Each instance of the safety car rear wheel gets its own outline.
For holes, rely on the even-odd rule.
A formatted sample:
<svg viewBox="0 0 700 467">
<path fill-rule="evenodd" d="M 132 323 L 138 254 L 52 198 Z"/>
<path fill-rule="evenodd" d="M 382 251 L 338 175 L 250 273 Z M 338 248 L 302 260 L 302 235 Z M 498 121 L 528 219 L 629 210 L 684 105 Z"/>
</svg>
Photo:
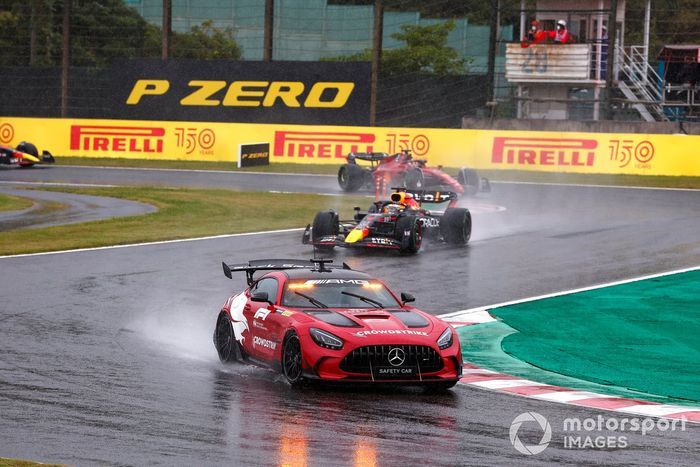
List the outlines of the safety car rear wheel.
<svg viewBox="0 0 700 467">
<path fill-rule="evenodd" d="M 403 216 L 398 218 L 396 225 L 396 236 L 401 242 L 400 253 L 413 254 L 418 252 L 422 243 L 422 225 L 416 216 Z"/>
<path fill-rule="evenodd" d="M 319 241 L 324 237 L 333 236 L 337 236 L 339 232 L 339 221 L 337 213 L 331 210 L 327 211 L 324 211 L 317 213 L 313 221 L 311 234 L 312 236 L 312 241 L 314 244 Z M 332 251 L 335 245 L 316 245 L 315 247 L 320 251 Z"/>
<path fill-rule="evenodd" d="M 239 344 L 234 335 L 232 326 L 227 314 L 223 312 L 221 312 L 217 321 L 214 337 L 214 341 L 217 352 L 221 362 L 226 363 L 237 361 L 242 359 L 242 351 Z"/>
<path fill-rule="evenodd" d="M 366 178 L 365 170 L 361 167 L 355 164 L 344 164 L 339 169 L 337 177 L 339 186 L 343 191 L 352 192 L 359 190 L 365 182 Z"/>
<path fill-rule="evenodd" d="M 472 226 L 471 215 L 468 209 L 464 208 L 448 208 L 445 212 L 441 221 L 440 227 L 443 237 L 447 243 L 457 246 L 463 246 L 467 244 L 471 235 Z"/>
<path fill-rule="evenodd" d="M 282 353 L 282 367 L 283 373 L 288 382 L 293 386 L 299 386 L 304 383 L 302 359 L 303 361 L 301 342 L 296 332 L 291 330 L 287 335 L 284 341 Z"/>
</svg>

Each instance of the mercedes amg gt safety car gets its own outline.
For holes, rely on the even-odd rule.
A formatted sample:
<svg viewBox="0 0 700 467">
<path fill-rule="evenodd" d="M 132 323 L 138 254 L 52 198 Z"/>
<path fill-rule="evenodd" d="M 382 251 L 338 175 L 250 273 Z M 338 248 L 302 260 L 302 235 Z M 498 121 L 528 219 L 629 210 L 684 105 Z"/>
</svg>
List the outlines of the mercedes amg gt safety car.
<svg viewBox="0 0 700 467">
<path fill-rule="evenodd" d="M 454 178 L 442 170 L 441 166 L 428 168 L 426 159 L 413 159 L 410 150 L 405 150 L 399 153 L 391 155 L 382 152 L 362 153 L 349 153 L 346 159 L 347 163 L 342 165 L 339 169 L 337 177 L 340 188 L 345 191 L 350 192 L 356 191 L 364 187 L 375 189 L 393 186 L 404 186 L 413 190 L 421 190 L 426 189 L 444 191 L 451 191 L 461 194 L 472 195 L 480 191 L 486 192 L 490 191 L 490 184 L 487 178 L 479 177 L 475 169 L 461 168 Z M 368 161 L 371 166 L 360 166 L 357 161 Z"/>
<path fill-rule="evenodd" d="M 244 291 L 228 298 L 219 312 L 212 338 L 221 362 L 246 362 L 265 366 L 281 372 L 293 387 L 311 381 L 346 383 L 387 383 L 428 386 L 434 389 L 446 389 L 456 385 L 462 373 L 462 356 L 457 334 L 449 324 L 407 304 L 415 300 L 411 294 L 403 293 L 398 297 L 379 280 L 364 273 L 350 269 L 346 264 L 335 268 L 328 259 L 300 260 L 265 259 L 250 261 L 246 264 L 223 265 L 225 275 L 231 279 L 234 272 L 246 272 L 248 286 Z"/>
<path fill-rule="evenodd" d="M 0 145 L 0 164 L 12 165 L 16 165 L 23 168 L 27 167 L 31 167 L 36 164 L 43 163 L 53 163 L 56 161 L 49 151 L 43 151 L 41 156 L 39 156 L 38 151 L 35 145 L 31 143 L 23 141 L 15 148 Z"/>
<path fill-rule="evenodd" d="M 457 246 L 465 246 L 471 237 L 472 225 L 471 215 L 468 209 L 456 207 L 457 195 L 453 192 L 412 191 L 400 187 L 390 195 L 390 201 L 375 201 L 366 212 L 361 212 L 358 206 L 352 220 L 340 220 L 334 209 L 317 213 L 312 224 L 308 224 L 302 236 L 302 244 L 312 244 L 318 251 L 331 251 L 335 247 L 382 249 L 393 249 L 406 254 L 418 253 L 424 238 Z M 446 210 L 428 210 L 423 207 L 428 203 L 436 205 L 447 204 Z"/>
</svg>

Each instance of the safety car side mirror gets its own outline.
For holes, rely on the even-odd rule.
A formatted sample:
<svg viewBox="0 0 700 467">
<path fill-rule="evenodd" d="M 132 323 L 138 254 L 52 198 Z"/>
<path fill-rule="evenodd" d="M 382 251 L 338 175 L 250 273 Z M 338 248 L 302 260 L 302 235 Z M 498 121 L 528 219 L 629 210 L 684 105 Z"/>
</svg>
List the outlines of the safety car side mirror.
<svg viewBox="0 0 700 467">
<path fill-rule="evenodd" d="M 269 302 L 269 297 L 267 292 L 255 292 L 251 294 L 251 301 L 258 302 Z"/>
<path fill-rule="evenodd" d="M 401 299 L 403 303 L 404 304 L 415 301 L 415 297 L 411 294 L 410 293 L 402 292 L 401 295 Z"/>
</svg>

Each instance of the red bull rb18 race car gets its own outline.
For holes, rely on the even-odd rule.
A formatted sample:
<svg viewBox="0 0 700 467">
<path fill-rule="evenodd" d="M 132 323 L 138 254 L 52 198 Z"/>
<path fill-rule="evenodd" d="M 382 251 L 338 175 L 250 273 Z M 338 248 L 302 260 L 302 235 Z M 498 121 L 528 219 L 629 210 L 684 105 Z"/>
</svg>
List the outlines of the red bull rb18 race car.
<svg viewBox="0 0 700 467">
<path fill-rule="evenodd" d="M 318 251 L 331 251 L 335 247 L 377 249 L 392 249 L 407 254 L 417 253 L 421 247 L 424 238 L 437 242 L 445 243 L 455 246 L 465 246 L 470 239 L 472 228 L 471 214 L 468 209 L 456 207 L 457 195 L 453 192 L 412 191 L 401 187 L 391 194 L 389 201 L 375 201 L 366 212 L 361 212 L 358 206 L 352 220 L 340 220 L 338 213 L 332 210 L 318 212 L 312 224 L 307 225 L 301 240 L 303 244 L 312 244 Z M 429 205 L 439 207 L 447 205 L 445 210 L 427 210 L 424 206 Z"/>
<path fill-rule="evenodd" d="M 440 390 L 455 386 L 462 374 L 462 356 L 457 334 L 449 324 L 408 304 L 416 299 L 406 292 L 398 297 L 379 280 L 345 265 L 333 267 L 328 259 L 306 261 L 275 259 L 251 261 L 246 264 L 223 265 L 225 275 L 231 279 L 234 272 L 246 272 L 248 288 L 226 300 L 218 315 L 213 338 L 221 362 L 245 362 L 261 365 L 281 372 L 291 385 L 296 386 L 312 381 L 343 383 L 386 383 L 423 386 Z"/>
</svg>

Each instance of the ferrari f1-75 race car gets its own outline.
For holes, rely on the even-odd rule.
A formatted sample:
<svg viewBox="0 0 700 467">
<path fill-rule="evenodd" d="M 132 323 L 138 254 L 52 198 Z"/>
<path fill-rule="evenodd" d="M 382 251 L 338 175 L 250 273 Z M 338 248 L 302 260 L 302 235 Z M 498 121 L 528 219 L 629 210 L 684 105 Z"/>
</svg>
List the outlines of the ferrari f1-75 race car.
<svg viewBox="0 0 700 467">
<path fill-rule="evenodd" d="M 38 151 L 35 145 L 31 143 L 23 141 L 15 148 L 0 145 L 0 164 L 12 165 L 16 165 L 23 168 L 33 166 L 34 164 L 45 163 L 53 163 L 56 161 L 49 151 L 43 151 L 41 156 L 39 156 Z"/>
<path fill-rule="evenodd" d="M 355 209 L 353 220 L 340 220 L 338 215 L 334 210 L 322 211 L 316 214 L 312 225 L 307 225 L 302 238 L 302 243 L 313 245 L 316 250 L 329 251 L 335 247 L 393 249 L 410 254 L 418 252 L 424 238 L 457 246 L 465 246 L 471 236 L 472 224 L 471 215 L 468 209 L 455 207 L 457 196 L 454 192 L 411 191 L 400 187 L 390 195 L 390 201 L 375 201 L 366 212 L 361 212 L 359 207 Z M 438 206 L 449 205 L 444 211 L 424 209 L 428 203 Z"/>
<path fill-rule="evenodd" d="M 305 261 L 272 259 L 251 261 L 246 264 L 223 265 L 225 276 L 232 278 L 232 272 L 246 272 L 248 288 L 228 299 L 219 313 L 213 338 L 221 362 L 248 362 L 280 370 L 291 386 L 310 381 L 346 383 L 389 383 L 427 386 L 436 389 L 446 389 L 455 385 L 462 375 L 462 360 L 459 340 L 454 329 L 442 320 L 408 305 L 415 297 L 403 292 L 399 298 L 380 281 L 364 273 L 352 270 L 346 264 L 333 268 L 329 259 Z M 259 271 L 266 271 L 261 276 L 253 277 Z"/>
<path fill-rule="evenodd" d="M 420 190 L 425 189 L 455 192 L 459 194 L 473 195 L 479 191 L 490 192 L 490 184 L 488 179 L 480 177 L 474 169 L 461 168 L 454 178 L 442 170 L 441 166 L 428 168 L 426 160 L 413 158 L 409 150 L 405 150 L 400 153 L 392 155 L 380 152 L 364 153 L 350 153 L 347 157 L 347 163 L 340 167 L 337 176 L 339 185 L 342 190 L 349 192 L 356 191 L 364 187 L 375 189 L 393 186 L 403 186 L 413 190 Z M 368 161 L 370 166 L 360 166 L 357 161 Z"/>
</svg>

